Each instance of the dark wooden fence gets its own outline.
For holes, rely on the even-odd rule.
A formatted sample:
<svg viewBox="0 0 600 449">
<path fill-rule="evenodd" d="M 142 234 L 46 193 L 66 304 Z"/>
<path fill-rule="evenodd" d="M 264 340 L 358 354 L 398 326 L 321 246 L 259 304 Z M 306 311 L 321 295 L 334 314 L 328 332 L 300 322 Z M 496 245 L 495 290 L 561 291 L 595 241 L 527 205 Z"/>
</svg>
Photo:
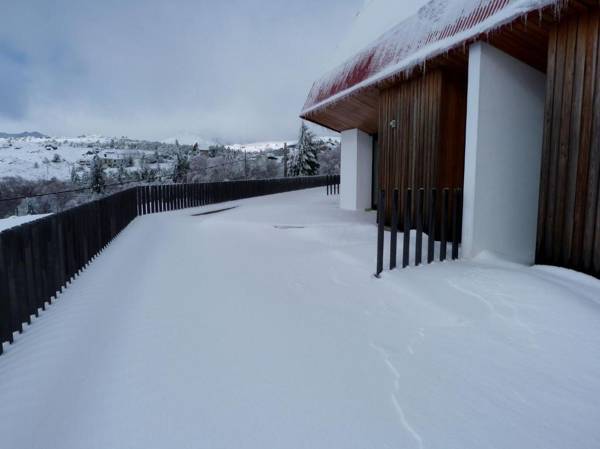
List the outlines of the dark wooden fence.
<svg viewBox="0 0 600 449">
<path fill-rule="evenodd" d="M 398 231 L 402 231 L 403 244 L 402 249 L 402 269 L 410 265 L 411 230 L 415 230 L 416 238 L 414 244 L 414 264 L 418 266 L 424 263 L 423 247 L 424 233 L 427 237 L 426 262 L 432 264 L 435 260 L 444 261 L 448 258 L 447 249 L 451 245 L 451 260 L 456 260 L 459 255 L 459 248 L 462 231 L 462 217 L 463 197 L 461 189 L 441 189 L 441 199 L 437 189 L 421 189 L 414 191 L 408 188 L 402 193 L 402 197 L 397 189 L 392 192 L 391 204 L 389 270 L 397 268 L 397 247 Z M 377 257 L 376 276 L 379 277 L 384 268 L 384 252 L 386 205 L 386 190 L 381 190 L 379 199 L 378 216 Z"/>
<path fill-rule="evenodd" d="M 44 310 L 71 281 L 137 216 L 246 198 L 329 185 L 329 177 L 324 176 L 252 180 L 196 184 L 178 184 L 135 187 L 110 196 L 28 223 L 0 232 L 0 355 L 3 351 L 2 342 L 14 343 L 14 332 L 23 333 L 23 323 L 31 324 L 32 315 L 38 316 L 40 309 Z"/>
<path fill-rule="evenodd" d="M 327 175 L 327 181 L 326 185 L 327 195 L 334 195 L 339 194 L 340 179 L 340 175 Z"/>
</svg>

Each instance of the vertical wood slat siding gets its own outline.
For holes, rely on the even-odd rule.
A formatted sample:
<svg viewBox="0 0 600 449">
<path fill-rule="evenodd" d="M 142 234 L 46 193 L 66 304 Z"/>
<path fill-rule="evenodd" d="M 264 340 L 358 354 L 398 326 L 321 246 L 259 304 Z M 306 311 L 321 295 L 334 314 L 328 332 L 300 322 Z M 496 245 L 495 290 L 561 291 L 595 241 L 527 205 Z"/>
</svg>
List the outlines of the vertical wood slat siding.
<svg viewBox="0 0 600 449">
<path fill-rule="evenodd" d="M 466 118 L 466 82 L 458 76 L 437 70 L 420 78 L 380 91 L 378 140 L 379 144 L 379 188 L 391 193 L 396 189 L 403 193 L 408 187 L 416 191 L 421 188 L 429 190 L 433 188 L 462 188 L 464 167 L 464 149 Z M 387 222 L 390 222 L 391 194 L 386 200 Z M 405 198 L 402 194 L 400 200 L 400 215 L 402 223 Z M 429 195 L 423 207 L 428 208 Z M 395 128 L 389 125 L 395 120 Z"/>
<path fill-rule="evenodd" d="M 537 246 L 537 262 L 568 267 L 600 277 L 600 65 L 598 59 L 600 47 L 600 13 L 597 9 L 592 12 L 569 18 L 560 23 L 551 31 L 549 40 L 547 82 L 547 95 L 545 107 L 544 133 Z"/>
</svg>

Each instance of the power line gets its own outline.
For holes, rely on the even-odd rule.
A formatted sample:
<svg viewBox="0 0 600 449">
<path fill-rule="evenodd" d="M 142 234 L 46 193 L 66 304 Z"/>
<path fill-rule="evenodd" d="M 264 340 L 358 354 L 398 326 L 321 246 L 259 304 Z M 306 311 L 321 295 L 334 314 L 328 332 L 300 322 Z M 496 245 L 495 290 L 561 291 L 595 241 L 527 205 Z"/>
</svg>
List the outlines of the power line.
<svg viewBox="0 0 600 449">
<path fill-rule="evenodd" d="M 68 193 L 73 193 L 86 191 L 92 189 L 92 187 L 85 187 L 83 188 L 73 189 L 53 192 L 36 194 L 7 198 L 0 198 L 0 202 L 12 201 L 25 199 L 45 196 L 58 195 Z M 138 183 L 142 181 L 127 181 L 125 182 L 109 184 L 104 186 L 106 188 L 114 187 L 134 183 Z"/>
<path fill-rule="evenodd" d="M 69 193 L 74 193 L 86 191 L 92 189 L 92 187 L 85 187 L 83 188 L 73 189 L 53 192 L 34 194 L 14 197 L 6 198 L 0 198 L 0 202 L 14 201 L 32 198 L 55 195 L 59 195 Z M 144 181 L 138 180 L 132 181 L 127 181 L 119 183 L 115 183 L 106 185 L 105 188 L 115 187 L 135 183 L 139 183 Z M 206 169 L 212 169 L 224 166 L 236 164 L 244 162 L 243 160 L 238 160 L 206 167 Z"/>
</svg>

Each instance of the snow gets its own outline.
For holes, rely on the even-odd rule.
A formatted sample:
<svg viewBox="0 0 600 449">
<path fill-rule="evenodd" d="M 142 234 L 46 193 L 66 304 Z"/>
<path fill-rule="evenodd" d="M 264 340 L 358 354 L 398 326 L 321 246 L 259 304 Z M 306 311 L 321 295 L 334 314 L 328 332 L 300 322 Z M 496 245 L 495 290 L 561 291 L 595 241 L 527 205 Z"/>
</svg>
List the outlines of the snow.
<svg viewBox="0 0 600 449">
<path fill-rule="evenodd" d="M 220 143 L 216 140 L 206 139 L 201 135 L 196 133 L 190 132 L 180 132 L 175 136 L 167 138 L 161 141 L 164 143 L 171 144 L 177 143 L 184 145 L 193 145 L 197 143 L 201 149 L 206 149 L 211 146 Z"/>
<path fill-rule="evenodd" d="M 373 213 L 342 211 L 323 189 L 313 189 L 137 218 L 9 348 L 0 358 L 0 430 L 3 448 L 20 449 L 191 448 L 529 448 L 600 448 L 600 357 L 600 281 L 562 269 L 513 265 L 484 254 L 476 260 L 436 264 L 384 273 L 381 279 L 374 279 L 376 233 Z M 239 207 L 210 215 L 192 215 L 229 206 Z"/>
<path fill-rule="evenodd" d="M 14 139 L 0 139 L 0 179 L 4 177 L 19 177 L 29 180 L 49 180 L 53 178 L 60 180 L 70 180 L 73 167 L 85 169 L 95 155 L 93 151 L 97 149 L 96 145 L 111 142 L 111 138 L 100 136 L 73 137 L 35 138 L 31 137 Z M 104 149 L 99 150 L 99 155 L 115 159 L 130 156 L 136 159 L 140 158 L 142 154 L 153 155 L 154 151 L 149 151 L 122 149 Z M 52 162 L 53 158 L 57 153 L 60 157 L 60 162 Z M 52 145 L 58 149 L 52 149 Z"/>
<path fill-rule="evenodd" d="M 313 85 L 302 111 L 303 116 L 329 105 L 356 91 L 373 85 L 378 82 L 403 72 L 407 72 L 428 60 L 449 50 L 476 36 L 487 33 L 532 11 L 551 5 L 560 3 L 559 0 L 431 0 L 414 15 L 406 19 L 384 33 L 367 47 L 354 49 L 359 52 L 325 75 Z"/>
<path fill-rule="evenodd" d="M 226 145 L 230 148 L 234 150 L 252 152 L 269 151 L 276 150 L 284 148 L 284 145 L 291 146 L 297 144 L 297 140 L 289 140 L 285 141 L 276 141 L 258 142 L 252 143 L 238 144 Z"/>
<path fill-rule="evenodd" d="M 33 215 L 13 216 L 2 219 L 0 219 L 0 232 L 4 230 L 32 221 L 33 221 L 47 216 L 51 214 L 36 214 L 38 215 Z"/>
<path fill-rule="evenodd" d="M 340 64 L 355 55 L 358 50 L 366 47 L 379 37 L 383 33 L 417 12 L 428 0 L 365 0 L 363 5 L 346 31 L 345 36 L 337 48 L 333 60 L 336 64 Z"/>
<path fill-rule="evenodd" d="M 230 149 L 251 152 L 270 151 L 282 149 L 286 143 L 288 147 L 297 145 L 298 140 L 288 140 L 286 141 L 273 141 L 239 144 L 227 145 Z M 341 142 L 341 136 L 316 136 L 313 138 L 317 141 L 334 145 Z"/>
</svg>

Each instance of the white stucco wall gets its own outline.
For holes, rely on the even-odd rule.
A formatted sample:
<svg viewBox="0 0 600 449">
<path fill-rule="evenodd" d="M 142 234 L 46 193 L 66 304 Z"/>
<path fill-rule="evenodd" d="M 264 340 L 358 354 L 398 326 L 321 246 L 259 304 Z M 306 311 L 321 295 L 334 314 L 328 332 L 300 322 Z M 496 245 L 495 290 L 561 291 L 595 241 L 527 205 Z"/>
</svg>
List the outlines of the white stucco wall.
<svg viewBox="0 0 600 449">
<path fill-rule="evenodd" d="M 341 156 L 341 165 L 340 172 L 341 176 L 340 193 L 340 205 L 342 209 L 353 210 L 362 210 L 369 209 L 371 205 L 372 171 L 372 151 L 373 143 L 370 135 L 357 129 L 342 131 Z"/>
<path fill-rule="evenodd" d="M 469 61 L 467 125 L 465 162 L 463 229 L 463 256 L 472 257 L 485 250 L 493 252 L 512 261 L 529 264 L 534 263 L 536 235 L 543 128 L 545 89 L 545 75 L 540 72 L 485 43 L 477 43 L 470 47 Z"/>
</svg>

